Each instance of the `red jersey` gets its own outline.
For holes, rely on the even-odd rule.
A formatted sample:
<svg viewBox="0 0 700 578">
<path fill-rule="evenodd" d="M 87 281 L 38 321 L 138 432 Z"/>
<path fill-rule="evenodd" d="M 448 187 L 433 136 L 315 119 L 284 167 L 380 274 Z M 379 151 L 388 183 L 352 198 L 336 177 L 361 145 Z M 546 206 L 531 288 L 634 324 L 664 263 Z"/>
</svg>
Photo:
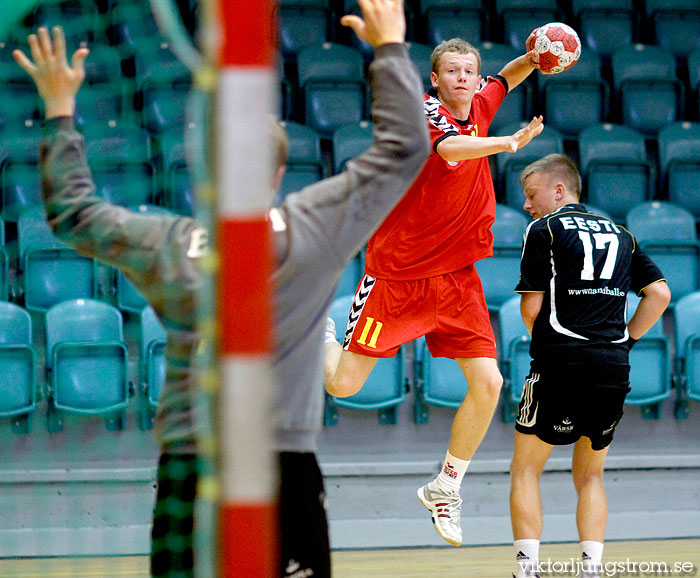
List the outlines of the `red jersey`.
<svg viewBox="0 0 700 578">
<path fill-rule="evenodd" d="M 491 121 L 507 92 L 504 79 L 489 77 L 486 83 L 473 97 L 469 118 L 465 121 L 457 121 L 435 96 L 426 95 L 424 103 L 433 149 L 423 168 L 402 199 L 369 240 L 366 257 L 366 272 L 375 278 L 395 280 L 417 280 L 456 271 L 493 254 L 493 236 L 490 229 L 495 219 L 495 194 L 487 157 L 455 162 L 447 162 L 436 153 L 436 146 L 445 138 L 456 135 L 486 136 Z"/>
</svg>

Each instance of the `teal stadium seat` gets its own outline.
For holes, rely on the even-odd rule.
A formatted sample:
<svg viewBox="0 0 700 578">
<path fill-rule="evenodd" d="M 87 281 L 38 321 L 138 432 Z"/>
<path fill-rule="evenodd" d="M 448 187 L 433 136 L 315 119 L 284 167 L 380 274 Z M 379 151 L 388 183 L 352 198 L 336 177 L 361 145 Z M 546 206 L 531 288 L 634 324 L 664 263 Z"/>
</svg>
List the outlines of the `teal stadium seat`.
<svg viewBox="0 0 700 578">
<path fill-rule="evenodd" d="M 496 217 L 491 229 L 494 236 L 493 257 L 480 260 L 474 264 L 480 277 L 489 311 L 498 311 L 502 304 L 513 296 L 513 291 L 518 282 L 523 238 L 529 222 L 522 211 L 517 211 L 504 205 L 496 205 Z"/>
<path fill-rule="evenodd" d="M 672 364 L 669 341 L 663 330 L 662 319 L 659 319 L 649 331 L 641 338 L 630 352 L 629 358 L 630 366 L 630 385 L 631 389 L 625 400 L 626 404 L 642 406 L 642 415 L 647 418 L 658 418 L 662 415 L 660 402 L 669 397 L 672 384 Z M 639 297 L 630 292 L 627 301 L 627 321 L 632 318 L 640 301 Z"/>
<path fill-rule="evenodd" d="M 631 44 L 638 39 L 639 20 L 633 0 L 572 0 L 571 11 L 575 19 L 577 32 L 583 45 L 583 55 L 592 50 L 608 64 L 613 53 L 620 48 Z"/>
<path fill-rule="evenodd" d="M 158 398 L 166 377 L 166 364 L 164 352 L 167 340 L 167 333 L 153 310 L 150 306 L 145 306 L 140 315 L 140 322 L 141 328 L 139 344 L 139 373 L 141 386 L 143 406 L 140 413 L 140 428 L 147 431 L 153 427 L 154 417 L 154 410 L 158 404 Z"/>
<path fill-rule="evenodd" d="M 693 50 L 700 48 L 700 4 L 695 0 L 646 0 L 645 5 L 647 21 L 653 32 L 654 43 L 662 47 L 674 55 L 679 62 L 684 62 Z"/>
<path fill-rule="evenodd" d="M 335 298 L 337 298 L 349 295 L 354 295 L 359 284 L 364 274 L 364 248 L 359 253 L 352 258 L 344 268 L 338 283 L 335 293 Z"/>
<path fill-rule="evenodd" d="M 685 121 L 671 124 L 660 131 L 658 137 L 659 167 L 661 188 L 666 190 L 669 201 L 686 209 L 694 215 L 696 222 L 700 222 L 700 123 L 693 123 Z"/>
<path fill-rule="evenodd" d="M 117 309 L 107 303 L 86 299 L 76 299 L 60 303 L 50 308 L 46 314 L 46 359 L 50 397 L 49 406 L 48 427 L 51 432 L 60 431 L 63 426 L 63 412 L 89 416 L 104 415 L 107 430 L 124 429 L 129 392 L 128 375 L 128 352 L 123 336 L 122 316 Z"/>
<path fill-rule="evenodd" d="M 644 137 L 641 133 L 631 127 L 607 123 L 597 123 L 583 129 L 579 135 L 579 160 L 586 200 L 610 214 L 616 222 L 623 223 L 629 210 L 650 198 L 652 188 L 651 165 L 647 157 Z"/>
<path fill-rule="evenodd" d="M 672 54 L 659 46 L 636 44 L 621 47 L 612 56 L 612 69 L 614 86 L 619 104 L 619 112 L 622 123 L 641 132 L 648 138 L 655 138 L 659 130 L 669 123 L 681 119 L 683 114 L 684 92 L 683 86 L 676 74 L 676 63 Z"/>
<path fill-rule="evenodd" d="M 149 8 L 144 9 L 143 3 L 139 1 L 119 0 L 108 0 L 110 4 L 107 16 L 110 24 L 109 28 L 110 44 L 118 47 L 124 59 L 132 58 L 138 51 L 160 46 L 165 40 L 161 35 L 152 12 Z"/>
<path fill-rule="evenodd" d="M 416 67 L 426 92 L 432 87 L 431 82 L 431 74 L 432 70 L 431 61 L 431 57 L 433 49 L 428 45 L 416 42 L 407 42 L 406 45 L 408 49 L 410 59 Z"/>
<path fill-rule="evenodd" d="M 496 12 L 502 24 L 503 36 L 503 43 L 508 44 L 521 53 L 524 52 L 525 42 L 532 31 L 546 23 L 551 22 L 563 21 L 563 16 L 555 0 L 496 0 L 495 5 Z"/>
<path fill-rule="evenodd" d="M 519 183 L 520 172 L 529 164 L 550 153 L 564 153 L 564 140 L 562 134 L 557 130 L 545 124 L 543 131 L 525 147 L 520 149 L 515 153 L 500 154 L 496 155 L 496 159 L 498 191 L 497 198 L 512 209 L 520 211 L 529 218 L 529 214 L 522 209 L 525 200 L 523 188 Z M 497 137 L 511 135 L 528 124 L 524 121 L 517 121 L 502 127 L 494 133 Z"/>
<path fill-rule="evenodd" d="M 10 259 L 5 244 L 5 225 L 4 221 L 0 216 L 0 301 L 7 301 L 10 293 L 9 282 Z"/>
<path fill-rule="evenodd" d="M 176 127 L 161 134 L 158 139 L 160 164 L 161 168 L 160 172 L 163 178 L 163 205 L 175 213 L 187 216 L 194 216 L 196 208 L 196 198 L 187 162 L 185 143 L 187 136 L 193 129 L 189 128 Z"/>
<path fill-rule="evenodd" d="M 37 369 L 37 352 L 32 342 L 32 325 L 30 315 L 22 308 L 12 303 L 0 302 L 0 376 L 3 386 L 0 390 L 0 417 L 12 419 L 12 429 L 17 433 L 27 433 L 30 429 L 30 416 L 36 407 Z"/>
<path fill-rule="evenodd" d="M 434 46 L 445 40 L 457 37 L 465 39 L 471 43 L 476 44 L 486 39 L 484 32 L 488 29 L 488 12 L 484 10 L 481 0 L 420 0 L 420 9 L 425 28 L 424 32 L 427 44 Z"/>
<path fill-rule="evenodd" d="M 374 126 L 371 121 L 363 120 L 357 123 L 352 123 L 339 127 L 333 134 L 332 140 L 333 160 L 333 173 L 337 174 L 343 171 L 347 162 L 365 152 L 373 143 L 373 138 L 372 133 Z"/>
<path fill-rule="evenodd" d="M 343 31 L 345 35 L 344 43 L 348 44 L 361 52 L 365 61 L 371 61 L 374 51 L 371 45 L 363 40 L 360 39 L 354 34 L 347 29 Z M 406 25 L 406 40 L 411 41 L 415 39 L 414 33 L 416 16 L 414 12 L 415 1 L 407 0 L 404 3 L 404 10 Z M 340 0 L 342 14 L 348 14 L 361 15 L 361 11 L 357 0 Z M 344 35 L 340 34 L 341 40 Z"/>
<path fill-rule="evenodd" d="M 62 301 L 79 298 L 93 298 L 97 295 L 98 285 L 97 264 L 93 259 L 82 256 L 56 238 L 46 222 L 43 209 L 24 211 L 18 223 L 18 245 L 21 285 L 25 308 L 31 311 L 42 313 Z"/>
<path fill-rule="evenodd" d="M 544 102 L 545 125 L 556 129 L 568 138 L 576 137 L 580 131 L 594 123 L 606 120 L 609 113 L 609 88 L 601 73 L 601 60 L 597 53 L 585 49 L 576 65 L 563 73 L 552 75 L 538 75 L 540 97 Z"/>
<path fill-rule="evenodd" d="M 328 31 L 329 15 L 329 2 L 320 0 L 281 0 L 278 5 L 279 15 L 279 23 L 278 30 L 280 50 L 285 59 L 295 59 L 300 49 L 307 45 L 321 43 L 330 40 Z"/>
<path fill-rule="evenodd" d="M 80 46 L 90 46 L 104 35 L 104 31 L 96 4 L 82 0 L 64 0 L 57 2 L 48 2 L 40 3 L 35 9 L 33 15 L 33 29 L 43 25 L 49 29 L 56 25 L 61 25 L 64 29 L 68 53 L 70 54 Z"/>
<path fill-rule="evenodd" d="M 700 118 L 700 48 L 697 48 L 690 52 L 687 60 L 687 64 L 690 90 L 695 104 L 695 109 L 692 113 L 696 115 L 696 118 Z"/>
<path fill-rule="evenodd" d="M 289 138 L 289 152 L 287 162 L 287 169 L 280 187 L 276 195 L 276 203 L 281 202 L 287 194 L 299 191 L 305 187 L 322 179 L 326 176 L 326 169 L 321 150 L 321 137 L 315 129 L 305 125 L 290 121 L 286 121 L 281 123 Z"/>
<path fill-rule="evenodd" d="M 378 360 L 372 372 L 362 388 L 358 393 L 346 398 L 337 398 L 326 394 L 326 401 L 324 417 L 324 425 L 329 426 L 338 424 L 338 407 L 349 408 L 359 410 L 378 410 L 379 420 L 381 424 L 396 424 L 398 420 L 398 406 L 405 398 L 406 387 L 404 365 L 404 347 L 401 347 L 394 358 L 382 358 Z M 344 336 L 343 328 L 347 326 L 348 317 L 354 296 L 347 295 L 337 298 L 331 305 L 329 316 L 335 320 L 338 338 L 341 343 Z M 368 335 L 368 343 L 371 343 L 372 335 Z"/>
<path fill-rule="evenodd" d="M 700 289 L 700 243 L 698 243 L 694 216 L 683 208 L 668 202 L 655 201 L 640 204 L 630 210 L 627 216 L 627 227 L 635 236 L 640 245 L 659 267 L 668 281 L 672 296 L 671 307 L 682 297 Z"/>
<path fill-rule="evenodd" d="M 502 415 L 505 423 L 514 421 L 525 381 L 530 372 L 531 357 L 529 353 L 530 337 L 520 315 L 520 295 L 515 295 L 503 304 L 498 311 L 498 324 L 500 336 L 500 357 L 501 369 L 504 380 Z"/>
<path fill-rule="evenodd" d="M 700 402 L 700 292 L 693 292 L 678 300 L 673 312 L 676 351 L 675 370 L 677 400 L 676 417 L 687 417 L 687 400 L 692 400 Z"/>
<path fill-rule="evenodd" d="M 434 358 L 429 351 L 425 338 L 422 337 L 415 341 L 414 378 L 415 395 L 414 416 L 415 423 L 420 424 L 427 423 L 429 419 L 429 405 L 450 408 L 459 408 L 468 390 L 468 384 L 464 374 L 455 360 L 442 357 Z"/>
<path fill-rule="evenodd" d="M 318 131 L 322 137 L 329 138 L 338 127 L 353 122 L 358 122 L 367 116 L 367 86 L 364 73 L 364 61 L 362 53 L 353 47 L 328 42 L 307 46 L 301 49 L 297 59 L 298 81 L 303 103 L 305 124 Z"/>
</svg>

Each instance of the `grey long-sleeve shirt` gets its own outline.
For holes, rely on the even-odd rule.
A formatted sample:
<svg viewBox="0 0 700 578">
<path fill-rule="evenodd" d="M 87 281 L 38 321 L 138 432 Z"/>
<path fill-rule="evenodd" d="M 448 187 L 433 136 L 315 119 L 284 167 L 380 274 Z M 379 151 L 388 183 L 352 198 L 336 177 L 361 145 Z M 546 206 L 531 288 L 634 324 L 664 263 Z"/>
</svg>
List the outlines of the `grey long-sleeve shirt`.
<svg viewBox="0 0 700 578">
<path fill-rule="evenodd" d="M 323 405 L 323 332 L 328 307 L 345 263 L 358 251 L 404 193 L 428 156 L 429 144 L 422 106 L 422 89 L 419 77 L 408 57 L 405 45 L 393 44 L 378 48 L 370 70 L 375 143 L 369 150 L 347 165 L 345 172 L 287 197 L 283 205 L 273 210 L 274 237 L 278 261 L 273 280 L 276 287 L 276 313 L 274 364 L 280 393 L 277 413 L 278 446 L 281 451 L 315 451 L 315 438 L 321 426 Z M 80 252 L 122 270 L 154 308 L 168 332 L 166 381 L 161 392 L 155 430 L 165 452 L 192 453 L 196 451 L 196 433 L 192 393 L 196 384 L 194 363 L 200 340 L 194 329 L 196 320 L 196 293 L 201 279 L 197 263 L 206 248 L 207 232 L 193 219 L 179 216 L 141 215 L 109 203 L 97 195 L 86 158 L 83 137 L 75 130 L 72 117 L 47 120 L 40 150 L 40 164 L 47 217 L 57 236 Z"/>
</svg>

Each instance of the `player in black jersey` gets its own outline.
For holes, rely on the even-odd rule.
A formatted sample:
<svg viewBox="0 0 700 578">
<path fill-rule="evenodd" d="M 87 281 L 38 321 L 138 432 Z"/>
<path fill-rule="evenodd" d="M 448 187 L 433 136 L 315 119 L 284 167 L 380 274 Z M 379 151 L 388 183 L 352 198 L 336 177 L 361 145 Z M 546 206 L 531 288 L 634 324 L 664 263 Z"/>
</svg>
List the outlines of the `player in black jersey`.
<svg viewBox="0 0 700 578">
<path fill-rule="evenodd" d="M 531 335 L 531 370 L 524 387 L 517 418 L 511 474 L 510 508 L 518 565 L 517 578 L 536 576 L 542 519 L 539 477 L 554 445 L 574 444 L 572 474 L 578 496 L 577 519 L 585 576 L 599 577 L 608 507 L 602 481 L 605 458 L 629 388 L 628 348 L 658 321 L 670 301 L 670 291 L 660 270 L 643 252 L 629 232 L 607 218 L 590 213 L 579 203 L 581 180 L 577 168 L 567 156 L 551 154 L 529 165 L 520 173 L 525 195 L 524 207 L 534 219 L 524 235 L 520 280 L 515 291 L 521 294 L 521 315 Z M 632 291 L 643 297 L 634 316 L 626 323 L 627 294 Z"/>
</svg>

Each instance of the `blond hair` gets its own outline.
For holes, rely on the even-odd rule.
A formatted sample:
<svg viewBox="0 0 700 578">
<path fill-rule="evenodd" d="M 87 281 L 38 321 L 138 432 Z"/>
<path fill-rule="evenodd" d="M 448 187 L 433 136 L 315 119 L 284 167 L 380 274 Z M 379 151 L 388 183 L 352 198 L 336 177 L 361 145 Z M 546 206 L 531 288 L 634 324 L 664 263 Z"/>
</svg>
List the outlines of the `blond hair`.
<svg viewBox="0 0 700 578">
<path fill-rule="evenodd" d="M 559 181 L 566 186 L 567 191 L 575 196 L 576 200 L 580 199 L 582 185 L 580 174 L 575 164 L 568 156 L 561 154 L 550 154 L 534 162 L 525 167 L 521 172 L 519 178 L 519 182 L 522 186 L 526 179 L 531 175 L 535 173 L 546 173 L 552 179 Z"/>
<path fill-rule="evenodd" d="M 461 54 L 472 54 L 476 57 L 477 63 L 477 73 L 480 73 L 481 59 L 479 51 L 477 48 L 468 42 L 460 38 L 452 38 L 452 39 L 444 41 L 437 45 L 433 51 L 431 57 L 431 64 L 432 72 L 438 73 L 438 69 L 441 57 L 446 53 L 449 52 Z"/>
</svg>

